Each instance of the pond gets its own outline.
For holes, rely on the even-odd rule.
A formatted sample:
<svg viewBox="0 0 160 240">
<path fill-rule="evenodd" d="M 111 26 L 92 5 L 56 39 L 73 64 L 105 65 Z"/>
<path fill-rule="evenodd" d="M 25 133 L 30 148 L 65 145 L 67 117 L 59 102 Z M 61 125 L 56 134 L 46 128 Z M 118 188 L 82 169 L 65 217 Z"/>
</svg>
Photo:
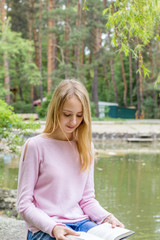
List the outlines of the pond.
<svg viewBox="0 0 160 240">
<path fill-rule="evenodd" d="M 136 233 L 128 239 L 139 240 L 160 240 L 160 189 L 159 185 L 160 181 L 160 151 L 159 142 L 140 144 L 132 144 L 114 141 L 109 141 L 107 142 L 95 142 L 95 148 L 98 149 L 98 154 L 96 154 L 95 173 L 95 180 L 96 198 L 105 209 L 115 214 L 115 216 L 123 222 L 127 228 L 134 230 Z M 0 187 L 11 188 L 16 189 L 17 185 L 18 165 L 19 157 L 15 156 L 1 155 L 0 160 Z"/>
<path fill-rule="evenodd" d="M 95 167 L 95 181 L 96 197 L 105 209 L 115 214 L 125 225 L 128 228 L 136 231 L 136 234 L 129 238 L 135 240 L 160 240 L 160 189 L 159 185 L 160 181 L 160 161 L 159 142 L 150 144 L 132 144 L 110 142 L 106 143 L 98 143 L 94 145 L 100 149 L 106 148 L 106 157 L 104 152 L 102 152 L 102 156 L 97 158 L 97 161 Z"/>
</svg>

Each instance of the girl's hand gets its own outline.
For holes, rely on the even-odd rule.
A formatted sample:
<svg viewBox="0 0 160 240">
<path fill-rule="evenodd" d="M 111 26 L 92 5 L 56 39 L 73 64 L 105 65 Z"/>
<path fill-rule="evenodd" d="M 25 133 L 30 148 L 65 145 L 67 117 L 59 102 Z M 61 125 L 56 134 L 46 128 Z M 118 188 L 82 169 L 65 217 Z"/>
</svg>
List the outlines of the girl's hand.
<svg viewBox="0 0 160 240">
<path fill-rule="evenodd" d="M 107 222 L 111 224 L 112 224 L 112 228 L 119 227 L 125 228 L 124 227 L 123 223 L 122 223 L 112 214 L 111 214 L 106 218 L 104 219 L 103 223 Z"/>
<path fill-rule="evenodd" d="M 57 240 L 67 240 L 69 239 L 64 236 L 68 235 L 72 235 L 79 236 L 81 235 L 77 232 L 76 232 L 73 230 L 65 226 L 56 225 L 53 229 L 52 232 L 54 236 L 56 239 Z"/>
</svg>

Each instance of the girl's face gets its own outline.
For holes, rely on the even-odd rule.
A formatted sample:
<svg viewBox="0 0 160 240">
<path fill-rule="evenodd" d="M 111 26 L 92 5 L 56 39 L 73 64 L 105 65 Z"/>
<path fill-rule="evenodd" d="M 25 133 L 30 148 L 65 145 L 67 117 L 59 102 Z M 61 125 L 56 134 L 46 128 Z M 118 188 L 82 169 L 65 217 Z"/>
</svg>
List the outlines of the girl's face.
<svg viewBox="0 0 160 240">
<path fill-rule="evenodd" d="M 74 97 L 69 98 L 64 104 L 60 114 L 60 120 L 59 118 L 60 126 L 61 126 L 59 129 L 62 135 L 62 138 L 66 137 L 64 135 L 64 132 L 68 139 L 72 139 L 73 133 L 78 127 L 81 123 L 83 119 L 83 109 L 82 104 L 78 99 L 76 96 L 72 96 Z"/>
</svg>

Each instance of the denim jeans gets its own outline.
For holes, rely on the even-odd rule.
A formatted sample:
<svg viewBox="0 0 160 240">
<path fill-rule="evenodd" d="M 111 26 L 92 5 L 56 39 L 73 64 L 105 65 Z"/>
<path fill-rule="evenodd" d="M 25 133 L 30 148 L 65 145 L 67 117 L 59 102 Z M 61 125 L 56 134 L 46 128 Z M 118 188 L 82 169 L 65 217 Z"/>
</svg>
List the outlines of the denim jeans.
<svg viewBox="0 0 160 240">
<path fill-rule="evenodd" d="M 95 227 L 97 224 L 89 220 L 83 220 L 78 222 L 72 223 L 65 223 L 66 226 L 74 230 L 75 231 L 81 231 L 86 232 L 93 227 Z M 56 239 L 52 237 L 48 234 L 41 231 L 35 232 L 37 233 L 33 233 L 29 231 L 28 230 L 28 235 L 27 240 L 54 240 Z"/>
</svg>

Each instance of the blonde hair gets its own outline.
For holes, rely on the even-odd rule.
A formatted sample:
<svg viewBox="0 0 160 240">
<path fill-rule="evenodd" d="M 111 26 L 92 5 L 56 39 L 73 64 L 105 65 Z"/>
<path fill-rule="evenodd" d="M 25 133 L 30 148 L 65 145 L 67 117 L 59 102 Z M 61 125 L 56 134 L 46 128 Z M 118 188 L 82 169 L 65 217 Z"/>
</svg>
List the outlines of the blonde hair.
<svg viewBox="0 0 160 240">
<path fill-rule="evenodd" d="M 59 119 L 60 113 L 66 100 L 73 96 L 76 96 L 81 103 L 82 104 L 83 112 L 83 119 L 80 125 L 76 130 L 74 135 L 77 145 L 78 151 L 80 155 L 81 170 L 87 170 L 89 167 L 91 163 L 92 158 L 91 143 L 91 115 L 89 99 L 87 90 L 86 89 L 81 83 L 75 80 L 71 79 L 72 80 L 65 80 L 61 81 L 59 85 L 57 87 L 54 92 L 48 108 L 48 111 L 46 121 L 46 125 L 44 131 L 42 132 L 48 134 L 46 135 L 51 135 L 56 129 L 59 125 Z"/>
</svg>

